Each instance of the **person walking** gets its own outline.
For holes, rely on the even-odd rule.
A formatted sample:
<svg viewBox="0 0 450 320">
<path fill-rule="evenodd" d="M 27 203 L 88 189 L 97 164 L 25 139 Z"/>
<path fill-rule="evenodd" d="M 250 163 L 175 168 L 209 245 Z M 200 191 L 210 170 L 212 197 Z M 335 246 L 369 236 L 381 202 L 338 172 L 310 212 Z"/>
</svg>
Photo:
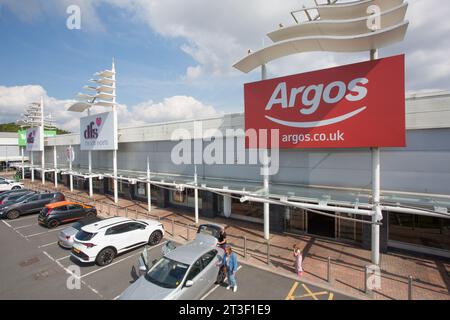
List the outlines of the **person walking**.
<svg viewBox="0 0 450 320">
<path fill-rule="evenodd" d="M 303 256 L 302 258 L 302 253 L 299 246 L 296 243 L 293 247 L 294 251 L 293 256 L 294 254 L 295 264 L 294 262 L 295 269 L 297 273 L 298 277 L 301 277 L 303 272 L 302 264 Z"/>
<path fill-rule="evenodd" d="M 228 283 L 227 291 L 228 290 L 232 288 L 233 292 L 237 292 L 237 288 L 236 273 L 238 268 L 237 255 L 233 252 L 231 247 L 227 246 L 225 250 L 225 254 L 223 259 L 222 266 L 226 267 Z"/>
<path fill-rule="evenodd" d="M 223 249 L 225 250 L 225 248 L 227 244 L 227 236 L 225 230 L 226 229 L 221 229 L 219 234 L 218 241 L 217 245 Z"/>
</svg>

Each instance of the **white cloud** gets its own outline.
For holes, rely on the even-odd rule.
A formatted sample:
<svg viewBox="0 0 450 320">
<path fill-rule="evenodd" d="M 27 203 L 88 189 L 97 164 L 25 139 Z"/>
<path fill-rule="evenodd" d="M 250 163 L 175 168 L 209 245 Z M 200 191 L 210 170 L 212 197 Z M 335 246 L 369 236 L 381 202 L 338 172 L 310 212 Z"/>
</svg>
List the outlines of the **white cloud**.
<svg viewBox="0 0 450 320">
<path fill-rule="evenodd" d="M 184 96 L 176 96 L 164 99 L 162 102 L 156 103 L 150 101 L 138 104 L 132 108 L 133 121 L 137 122 L 139 121 L 143 123 L 158 122 L 203 118 L 218 115 L 219 113 L 211 106 L 205 105 L 199 101 L 192 97 Z"/>
<path fill-rule="evenodd" d="M 11 87 L 0 86 L 0 123 L 10 122 L 14 122 L 19 119 L 25 110 L 27 105 L 33 102 L 39 102 L 42 95 L 44 98 L 45 114 L 51 114 L 55 121 L 58 127 L 74 132 L 79 132 L 79 118 L 86 115 L 67 111 L 68 107 L 76 101 L 74 100 L 62 100 L 49 96 L 43 87 L 37 85 L 28 85 Z M 157 103 L 150 101 L 138 104 L 130 108 L 126 105 L 120 103 L 117 107 L 119 123 L 120 126 L 160 122 L 201 118 L 218 115 L 219 113 L 212 106 L 206 105 L 192 97 L 184 96 L 174 96 Z M 105 112 L 109 110 L 106 108 L 98 108 L 95 113 Z"/>
</svg>

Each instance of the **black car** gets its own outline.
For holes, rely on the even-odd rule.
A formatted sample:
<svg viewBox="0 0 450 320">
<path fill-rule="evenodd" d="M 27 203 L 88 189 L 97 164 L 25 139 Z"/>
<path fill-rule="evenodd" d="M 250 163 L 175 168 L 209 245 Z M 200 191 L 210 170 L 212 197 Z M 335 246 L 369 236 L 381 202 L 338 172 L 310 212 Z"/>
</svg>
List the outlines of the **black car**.
<svg viewBox="0 0 450 320">
<path fill-rule="evenodd" d="M 16 219 L 22 215 L 37 213 L 41 211 L 47 204 L 57 202 L 64 201 L 65 197 L 61 192 L 57 192 L 55 193 L 41 193 L 26 195 L 20 198 L 14 203 L 11 204 L 0 210 L 0 217 L 6 217 L 9 219 Z"/>
<path fill-rule="evenodd" d="M 41 211 L 38 218 L 38 223 L 45 226 L 49 228 L 54 228 L 61 224 L 66 223 L 73 222 L 85 218 L 93 218 L 97 216 L 97 212 L 96 207 L 76 202 L 66 201 L 47 204 Z"/>
</svg>

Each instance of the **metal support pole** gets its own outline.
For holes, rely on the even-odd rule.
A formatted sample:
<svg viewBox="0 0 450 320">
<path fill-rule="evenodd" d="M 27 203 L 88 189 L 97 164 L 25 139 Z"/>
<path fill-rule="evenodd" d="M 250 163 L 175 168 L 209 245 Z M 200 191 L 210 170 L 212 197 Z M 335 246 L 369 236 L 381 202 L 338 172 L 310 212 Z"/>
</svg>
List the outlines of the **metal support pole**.
<svg viewBox="0 0 450 320">
<path fill-rule="evenodd" d="M 187 226 L 186 231 L 187 241 L 189 241 L 190 237 L 190 232 L 189 227 L 190 227 L 188 223 Z"/>
<path fill-rule="evenodd" d="M 115 215 L 117 218 L 119 215 L 119 208 L 116 204 L 115 208 L 116 208 L 115 212 L 116 210 Z"/>
<path fill-rule="evenodd" d="M 382 220 L 382 214 L 380 206 L 380 186 L 381 188 L 380 176 L 381 172 L 380 167 L 380 148 L 376 147 L 371 149 L 372 157 L 372 187 L 373 207 L 371 241 L 371 247 L 372 263 L 379 266 L 380 260 L 380 227 L 377 223 Z M 378 58 L 378 50 L 375 49 L 370 51 L 370 60 L 374 60 Z"/>
<path fill-rule="evenodd" d="M 54 184 L 56 189 L 58 188 L 58 184 L 57 167 L 57 156 L 56 145 L 54 145 L 53 150 L 53 154 L 54 172 Z"/>
<path fill-rule="evenodd" d="M 264 212 L 264 237 L 266 241 L 269 241 L 270 237 L 270 221 L 269 217 L 270 211 L 269 203 L 265 203 L 263 204 Z M 263 149 L 264 156 L 263 154 L 264 160 L 264 189 L 267 193 L 269 191 L 269 187 L 268 156 L 268 151 L 267 147 L 264 151 Z M 262 65 L 261 66 L 261 80 L 266 80 L 267 78 L 267 69 L 265 64 L 264 64 Z"/>
<path fill-rule="evenodd" d="M 267 260 L 267 264 L 270 265 L 270 242 L 268 239 L 266 243 L 267 245 L 267 254 L 266 258 Z"/>
<path fill-rule="evenodd" d="M 22 163 L 22 169 L 21 167 L 22 173 L 22 178 L 24 181 L 25 177 L 24 161 L 24 147 L 21 147 L 21 155 L 22 161 L 21 159 Z"/>
<path fill-rule="evenodd" d="M 199 213 L 198 196 L 198 189 L 196 188 L 194 189 L 195 207 L 195 224 L 198 225 L 199 223 Z M 197 166 L 195 166 L 194 182 L 195 186 L 196 187 L 197 187 L 198 179 L 197 170 Z"/>
<path fill-rule="evenodd" d="M 41 177 L 42 185 L 45 185 L 45 147 L 44 149 L 41 153 L 41 168 L 42 172 Z"/>
<path fill-rule="evenodd" d="M 150 185 L 151 175 L 150 168 L 149 157 L 147 157 L 147 194 L 148 208 L 148 212 L 151 212 L 151 183 Z"/>
<path fill-rule="evenodd" d="M 135 216 L 137 220 L 138 217 L 138 210 L 136 207 L 135 212 Z"/>
<path fill-rule="evenodd" d="M 330 283 L 331 283 L 331 257 L 328 257 L 327 264 L 327 282 Z"/>
<path fill-rule="evenodd" d="M 113 174 L 114 178 L 113 182 L 114 186 L 114 200 L 115 204 L 118 204 L 118 192 L 117 167 L 117 150 L 113 150 Z"/>
<path fill-rule="evenodd" d="M 73 154 L 73 150 L 71 144 L 69 147 L 69 177 L 70 191 L 73 192 L 73 177 L 72 172 Z"/>
<path fill-rule="evenodd" d="M 413 300 L 413 278 L 414 277 L 410 276 L 408 278 L 408 300 Z"/>
<path fill-rule="evenodd" d="M 243 236 L 244 245 L 243 246 L 243 253 L 244 259 L 247 259 L 247 237 L 245 236 Z"/>
<path fill-rule="evenodd" d="M 92 172 L 92 152 L 90 149 L 88 152 L 88 161 L 89 179 L 89 197 L 92 198 L 93 196 L 93 189 Z"/>
<path fill-rule="evenodd" d="M 365 266 L 364 273 L 364 293 L 367 294 L 369 293 L 368 278 L 369 278 L 368 274 L 369 270 L 369 267 L 367 266 Z"/>
<path fill-rule="evenodd" d="M 171 221 L 172 230 L 171 234 L 173 238 L 175 235 L 175 231 L 174 233 L 175 227 L 175 221 L 173 218 Z"/>
</svg>

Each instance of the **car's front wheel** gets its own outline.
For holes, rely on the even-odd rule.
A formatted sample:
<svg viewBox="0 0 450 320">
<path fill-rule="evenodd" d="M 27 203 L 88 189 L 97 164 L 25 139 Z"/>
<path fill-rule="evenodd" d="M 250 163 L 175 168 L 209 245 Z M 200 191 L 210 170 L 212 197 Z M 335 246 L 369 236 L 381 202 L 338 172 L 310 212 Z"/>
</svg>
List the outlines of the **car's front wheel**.
<svg viewBox="0 0 450 320">
<path fill-rule="evenodd" d="M 161 232 L 162 231 L 156 230 L 158 231 L 155 231 L 150 235 L 148 243 L 153 246 L 159 244 L 163 236 Z"/>
<path fill-rule="evenodd" d="M 96 259 L 96 263 L 100 266 L 104 266 L 110 264 L 113 260 L 115 256 L 115 251 L 111 248 L 105 248 L 97 255 Z"/>
<path fill-rule="evenodd" d="M 17 210 L 13 210 L 7 213 L 7 218 L 11 220 L 16 219 L 20 216 L 20 212 Z"/>
<path fill-rule="evenodd" d="M 53 219 L 54 220 L 50 220 L 47 225 L 48 225 L 49 228 L 56 228 L 59 224 L 59 222 L 57 220 Z"/>
<path fill-rule="evenodd" d="M 19 190 L 22 188 L 18 186 L 16 186 L 11 189 L 13 190 Z"/>
</svg>

